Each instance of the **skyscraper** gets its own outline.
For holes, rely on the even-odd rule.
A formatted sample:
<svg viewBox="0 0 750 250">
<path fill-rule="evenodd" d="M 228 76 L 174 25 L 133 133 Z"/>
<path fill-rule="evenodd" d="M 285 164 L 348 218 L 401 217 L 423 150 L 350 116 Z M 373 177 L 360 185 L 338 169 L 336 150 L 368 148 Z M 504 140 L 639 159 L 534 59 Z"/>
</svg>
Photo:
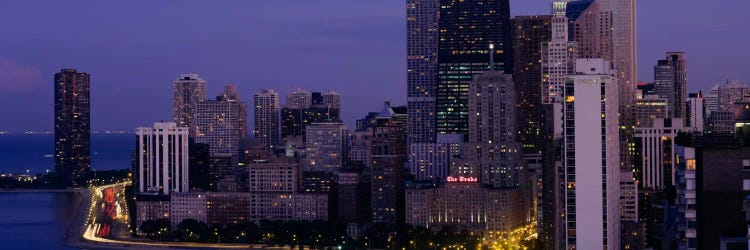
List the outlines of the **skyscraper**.
<svg viewBox="0 0 750 250">
<path fill-rule="evenodd" d="M 619 249 L 620 239 L 619 177 L 620 165 L 618 121 L 619 103 L 617 80 L 608 60 L 597 59 L 577 59 L 576 64 L 577 74 L 569 78 L 564 89 L 564 128 L 563 160 L 565 172 L 565 215 L 566 249 Z"/>
<path fill-rule="evenodd" d="M 328 108 L 340 110 L 341 106 L 341 101 L 340 99 L 341 97 L 339 93 L 333 90 L 329 90 L 327 91 L 322 93 L 321 96 L 323 100 L 323 104 L 325 104 Z"/>
<path fill-rule="evenodd" d="M 271 89 L 264 89 L 259 92 L 255 93 L 253 101 L 254 101 L 254 124 L 255 128 L 253 131 L 255 138 L 260 141 L 261 147 L 265 149 L 271 149 L 281 144 L 280 135 L 280 114 L 279 95 Z"/>
<path fill-rule="evenodd" d="M 54 75 L 55 151 L 55 171 L 60 179 L 58 183 L 65 187 L 77 187 L 84 186 L 87 180 L 90 168 L 90 74 L 82 72 L 78 72 L 74 69 L 64 69 Z"/>
<path fill-rule="evenodd" d="M 298 89 L 287 95 L 286 106 L 290 108 L 301 109 L 305 109 L 309 108 L 312 104 L 312 93 L 308 91 L 300 89 Z"/>
<path fill-rule="evenodd" d="M 686 60 L 684 52 L 667 52 L 666 56 L 667 60 L 671 65 L 673 70 L 673 78 L 674 88 L 673 92 L 674 98 L 674 104 L 669 104 L 674 106 L 674 118 L 680 118 L 685 123 L 682 125 L 687 125 L 688 121 L 686 107 L 687 93 Z"/>
<path fill-rule="evenodd" d="M 676 87 L 674 80 L 675 71 L 671 63 L 667 60 L 658 60 L 657 65 L 654 66 L 654 90 L 655 94 L 661 98 L 665 99 L 667 102 L 667 117 L 675 117 L 676 108 L 675 110 L 676 99 L 676 95 L 677 96 L 675 91 Z"/>
<path fill-rule="evenodd" d="M 552 34 L 551 27 L 551 16 L 519 16 L 512 19 L 513 55 L 513 79 L 515 84 L 517 107 L 517 120 L 518 136 L 525 153 L 540 153 L 542 141 L 541 127 L 542 111 L 541 105 L 542 101 L 541 87 L 542 79 L 542 52 L 541 48 L 543 44 L 550 42 Z"/>
<path fill-rule="evenodd" d="M 434 142 L 436 133 L 436 106 L 438 35 L 438 24 L 440 0 L 407 0 L 406 18 L 407 30 L 407 91 L 408 113 L 408 127 L 409 144 Z"/>
<path fill-rule="evenodd" d="M 178 127 L 175 122 L 162 122 L 155 123 L 153 127 L 141 127 L 136 130 L 137 139 L 136 143 L 137 153 L 136 160 L 138 168 L 134 178 L 137 185 L 138 194 L 168 195 L 172 192 L 187 192 L 189 183 L 188 162 L 189 155 L 188 140 L 188 128 L 184 127 Z"/>
<path fill-rule="evenodd" d="M 701 92 L 696 93 L 692 93 L 688 94 L 687 103 L 687 114 L 688 120 L 687 127 L 693 132 L 702 133 L 705 131 L 706 111 L 703 97 Z"/>
<path fill-rule="evenodd" d="M 406 161 L 406 131 L 402 120 L 397 118 L 396 113 L 390 108 L 390 102 L 386 101 L 383 110 L 376 116 L 376 126 L 372 129 L 373 133 L 371 141 L 372 152 L 371 177 L 371 197 L 372 219 L 372 223 L 393 223 L 397 224 L 404 221 L 404 216 L 403 212 L 404 204 L 404 173 L 403 169 Z"/>
<path fill-rule="evenodd" d="M 247 105 L 241 101 L 235 86 L 231 85 L 227 85 L 221 95 L 217 96 L 215 100 L 206 100 L 198 102 L 195 129 L 195 139 L 197 143 L 204 143 L 209 144 L 211 155 L 226 154 L 235 156 L 235 160 L 239 155 L 239 145 L 241 139 L 247 138 Z"/>
<path fill-rule="evenodd" d="M 438 69 L 438 76 L 436 92 L 437 133 L 456 133 L 464 135 L 464 139 L 468 140 L 468 89 L 474 75 L 479 74 L 489 69 L 512 71 L 512 54 L 509 0 L 468 1 L 448 0 L 441 0 L 439 10 Z"/>
<path fill-rule="evenodd" d="M 197 105 L 206 99 L 206 81 L 200 78 L 197 74 L 192 73 L 190 74 L 181 74 L 179 78 L 173 82 L 173 117 L 178 126 L 189 128 L 191 138 L 195 138 L 195 120 L 197 117 Z"/>
<path fill-rule="evenodd" d="M 330 172 L 336 171 L 343 166 L 346 136 L 344 125 L 339 122 L 331 122 L 329 123 L 313 123 L 307 126 L 306 133 L 306 156 L 305 163 L 306 171 L 311 169 Z"/>
</svg>

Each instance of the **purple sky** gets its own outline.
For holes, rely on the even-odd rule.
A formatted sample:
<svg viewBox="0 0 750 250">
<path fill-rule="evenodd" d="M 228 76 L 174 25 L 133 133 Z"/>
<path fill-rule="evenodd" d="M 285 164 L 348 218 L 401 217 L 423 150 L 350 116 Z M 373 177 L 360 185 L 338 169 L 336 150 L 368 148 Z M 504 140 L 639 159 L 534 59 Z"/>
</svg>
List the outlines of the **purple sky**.
<svg viewBox="0 0 750 250">
<path fill-rule="evenodd" d="M 405 103 L 405 40 L 404 1 L 310 1 L 306 0 L 264 1 L 60 1 L 20 0 L 0 3 L 0 131 L 53 130 L 52 77 L 62 68 L 75 68 L 92 74 L 92 125 L 94 130 L 129 129 L 161 120 L 171 120 L 171 83 L 180 73 L 195 72 L 208 82 L 208 96 L 216 96 L 226 82 L 237 84 L 244 101 L 251 101 L 252 93 L 261 88 L 273 88 L 284 95 L 297 87 L 313 90 L 335 89 L 342 94 L 343 118 L 350 125 L 369 111 L 378 111 L 386 98 L 399 105 Z M 732 79 L 750 82 L 750 71 L 746 61 L 750 56 L 750 19 L 746 12 L 750 7 L 750 0 L 701 1 L 697 0 L 642 0 L 638 2 L 639 77 L 646 82 L 652 80 L 652 65 L 668 51 L 686 51 L 688 60 L 688 90 L 708 89 L 716 82 Z M 512 15 L 548 14 L 550 0 L 511 0 Z"/>
</svg>

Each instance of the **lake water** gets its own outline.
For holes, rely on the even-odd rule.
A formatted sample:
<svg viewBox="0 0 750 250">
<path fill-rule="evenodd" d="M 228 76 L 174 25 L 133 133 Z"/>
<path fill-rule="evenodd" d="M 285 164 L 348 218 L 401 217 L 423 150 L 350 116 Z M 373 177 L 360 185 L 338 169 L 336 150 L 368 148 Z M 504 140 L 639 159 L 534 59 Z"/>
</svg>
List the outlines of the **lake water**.
<svg viewBox="0 0 750 250">
<path fill-rule="evenodd" d="M 64 245 L 64 235 L 73 218 L 78 201 L 77 194 L 71 193 L 0 193 L 0 249 L 25 249 L 29 250 L 44 249 L 75 249 Z"/>
<path fill-rule="evenodd" d="M 0 135 L 0 173 L 21 173 L 28 169 L 33 173 L 43 173 L 47 170 L 54 171 L 54 135 L 48 134 L 20 135 L 7 135 Z M 134 147 L 135 143 L 135 136 L 131 134 L 93 134 L 91 144 L 92 169 L 99 170 L 127 169 L 131 167 L 131 151 Z"/>
</svg>

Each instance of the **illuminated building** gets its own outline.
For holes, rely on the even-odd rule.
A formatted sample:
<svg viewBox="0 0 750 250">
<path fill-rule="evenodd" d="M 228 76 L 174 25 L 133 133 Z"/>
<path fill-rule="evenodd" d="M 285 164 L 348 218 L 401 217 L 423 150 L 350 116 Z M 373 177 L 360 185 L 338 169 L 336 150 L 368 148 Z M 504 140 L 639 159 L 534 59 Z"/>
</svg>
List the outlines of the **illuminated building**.
<svg viewBox="0 0 750 250">
<path fill-rule="evenodd" d="M 371 160 L 371 143 L 372 131 L 356 131 L 350 133 L 349 148 L 349 161 L 353 163 L 358 162 L 362 164 L 366 167 L 369 167 Z"/>
<path fill-rule="evenodd" d="M 54 75 L 54 101 L 55 149 L 55 171 L 59 178 L 59 183 L 64 187 L 77 187 L 86 186 L 86 182 L 89 176 L 91 162 L 90 149 L 90 74 L 82 72 L 78 72 L 74 69 L 64 69 Z"/>
<path fill-rule="evenodd" d="M 279 95 L 271 89 L 264 89 L 259 92 L 255 93 L 253 100 L 254 100 L 254 124 L 255 128 L 253 131 L 255 139 L 260 141 L 261 148 L 266 149 L 271 149 L 281 144 L 280 135 L 280 114 Z"/>
<path fill-rule="evenodd" d="M 455 133 L 464 135 L 464 140 L 468 138 L 469 103 L 469 87 L 474 76 L 488 70 L 504 70 L 511 73 L 512 67 L 511 58 L 512 54 L 509 0 L 466 1 L 448 0 L 441 0 L 439 9 L 437 59 L 438 65 L 437 74 L 438 78 L 436 88 L 436 132 L 441 133 Z"/>
<path fill-rule="evenodd" d="M 565 173 L 565 207 L 564 214 L 566 238 L 565 249 L 617 249 L 620 245 L 620 209 L 619 205 L 620 193 L 619 125 L 618 120 L 619 105 L 618 82 L 608 60 L 598 59 L 576 59 L 576 74 L 569 77 L 564 89 L 563 149 L 562 154 Z"/>
<path fill-rule="evenodd" d="M 542 45 L 550 42 L 552 35 L 551 25 L 553 17 L 548 16 L 518 16 L 512 19 L 513 69 L 513 79 L 516 86 L 517 114 L 518 118 L 516 119 L 519 139 L 522 144 L 524 153 L 539 153 L 542 137 L 541 131 L 542 115 L 541 111 L 542 95 L 541 83 L 543 74 L 542 65 Z"/>
<path fill-rule="evenodd" d="M 184 127 L 177 127 L 176 122 L 155 122 L 153 127 L 141 127 L 136 129 L 136 165 L 138 167 L 134 177 L 134 181 L 139 194 L 160 195 L 168 195 L 172 192 L 187 192 L 189 183 L 188 160 L 189 156 L 188 147 L 188 128 Z"/>
<path fill-rule="evenodd" d="M 144 195 L 140 196 L 136 196 L 136 228 L 140 228 L 143 222 L 148 221 L 155 221 L 161 219 L 165 219 L 169 220 L 171 211 L 170 200 L 170 196 L 156 195 Z"/>
<path fill-rule="evenodd" d="M 258 160 L 251 162 L 248 166 L 249 177 L 248 178 L 248 183 L 250 199 L 250 220 L 254 221 L 267 220 L 291 220 L 294 216 L 294 195 L 297 189 L 299 165 L 296 161 L 290 158 L 273 158 L 269 160 Z"/>
<path fill-rule="evenodd" d="M 251 194 L 238 192 L 206 192 L 206 216 L 207 224 L 211 225 L 214 224 L 224 225 L 231 224 L 236 224 L 249 221 L 251 198 L 250 200 Z"/>
<path fill-rule="evenodd" d="M 437 142 L 431 143 L 415 143 L 410 145 L 409 155 L 410 153 L 409 169 L 412 175 L 419 181 L 427 181 L 429 180 L 441 182 L 448 176 L 452 160 L 462 153 L 463 139 L 460 134 L 439 134 L 437 137 Z"/>
<path fill-rule="evenodd" d="M 181 74 L 179 78 L 173 82 L 173 117 L 178 126 L 183 127 L 188 127 L 190 137 L 194 139 L 197 114 L 198 110 L 198 103 L 204 101 L 206 98 L 206 81 L 200 78 L 197 74 L 192 73 L 190 74 Z"/>
<path fill-rule="evenodd" d="M 286 98 L 286 106 L 290 108 L 297 109 L 305 109 L 309 108 L 312 104 L 312 93 L 308 91 L 300 89 L 298 89 L 288 94 Z"/>
<path fill-rule="evenodd" d="M 406 133 L 404 123 L 391 108 L 390 102 L 386 101 L 382 111 L 377 115 L 372 133 L 371 145 L 372 149 L 371 178 L 371 197 L 372 223 L 393 223 L 397 224 L 403 222 L 404 194 L 404 173 L 403 169 L 406 161 Z"/>
<path fill-rule="evenodd" d="M 328 194 L 322 193 L 302 193 L 294 195 L 294 220 L 310 221 L 314 221 L 318 220 L 327 221 L 329 217 L 328 216 L 328 205 L 329 203 Z"/>
<path fill-rule="evenodd" d="M 637 99 L 635 102 L 634 113 L 633 115 L 635 119 L 636 123 L 636 127 L 649 127 L 653 126 L 654 120 L 668 118 L 668 114 L 669 104 L 668 100 L 659 97 L 654 95 L 648 95 L 641 99 Z"/>
<path fill-rule="evenodd" d="M 407 40 L 407 82 L 408 128 L 409 144 L 418 143 L 430 143 L 435 141 L 436 129 L 436 123 L 437 67 L 438 39 L 439 35 L 438 24 L 440 0 L 407 0 L 406 10 Z"/>
<path fill-rule="evenodd" d="M 195 141 L 198 143 L 204 143 L 209 144 L 211 155 L 224 154 L 229 154 L 238 159 L 240 148 L 240 140 L 247 138 L 247 105 L 241 101 L 235 85 L 227 85 L 221 95 L 217 96 L 215 100 L 205 100 L 197 104 L 197 112 Z"/>
<path fill-rule="evenodd" d="M 343 124 L 339 122 L 328 122 L 326 123 L 312 123 L 306 126 L 306 139 L 305 141 L 306 155 L 304 167 L 309 170 L 334 171 L 342 167 L 344 157 L 346 137 L 345 129 Z"/>
<path fill-rule="evenodd" d="M 170 205 L 170 210 L 171 212 L 170 217 L 172 229 L 177 229 L 177 227 L 183 220 L 192 219 L 200 222 L 207 223 L 207 197 L 206 193 L 198 192 L 189 192 L 184 193 L 173 193 L 169 196 L 171 200 Z"/>
<path fill-rule="evenodd" d="M 696 93 L 692 93 L 688 94 L 687 103 L 687 112 L 686 116 L 688 117 L 687 127 L 693 132 L 698 133 L 702 133 L 705 131 L 706 113 L 705 101 L 703 97 L 701 92 Z"/>
</svg>

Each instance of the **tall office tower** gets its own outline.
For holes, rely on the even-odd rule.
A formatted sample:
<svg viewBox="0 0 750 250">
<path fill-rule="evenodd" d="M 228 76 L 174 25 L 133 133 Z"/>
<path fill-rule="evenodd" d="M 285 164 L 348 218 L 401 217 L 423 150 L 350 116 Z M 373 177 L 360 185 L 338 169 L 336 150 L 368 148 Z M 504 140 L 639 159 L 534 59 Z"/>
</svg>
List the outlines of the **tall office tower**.
<svg viewBox="0 0 750 250">
<path fill-rule="evenodd" d="M 564 85 L 567 76 L 574 73 L 575 59 L 577 55 L 575 43 L 569 40 L 569 20 L 566 14 L 568 3 L 564 1 L 557 1 L 553 3 L 553 15 L 551 18 L 551 38 L 550 42 L 542 44 L 542 69 L 541 102 L 546 104 L 553 103 L 560 103 Z"/>
<path fill-rule="evenodd" d="M 687 109 L 686 111 L 688 119 L 687 126 L 692 132 L 697 133 L 703 133 L 705 129 L 704 127 L 706 118 L 706 111 L 704 99 L 702 95 L 702 91 L 697 93 L 689 93 L 687 100 Z"/>
<path fill-rule="evenodd" d="M 733 111 L 735 103 L 746 100 L 750 95 L 750 87 L 746 84 L 735 80 L 719 86 L 718 91 L 718 111 Z"/>
<path fill-rule="evenodd" d="M 504 70 L 510 73 L 512 69 L 512 61 L 511 26 L 508 0 L 469 1 L 441 0 L 439 18 L 438 63 L 438 76 L 436 92 L 437 133 L 456 133 L 464 135 L 464 140 L 468 140 L 468 89 L 474 75 L 479 74 L 487 70 Z"/>
<path fill-rule="evenodd" d="M 329 90 L 321 94 L 321 96 L 323 100 L 323 104 L 327 106 L 328 108 L 340 110 L 341 106 L 341 101 L 340 99 L 341 97 L 339 93 L 333 90 Z"/>
<path fill-rule="evenodd" d="M 747 85 L 738 81 L 727 81 L 727 83 L 721 84 L 716 87 L 715 96 L 713 88 L 711 91 L 712 96 L 710 98 L 707 95 L 707 109 L 711 111 L 709 116 L 708 127 L 708 132 L 715 134 L 720 133 L 734 133 L 734 121 L 733 112 L 735 103 L 750 100 L 750 87 Z"/>
<path fill-rule="evenodd" d="M 404 216 L 403 212 L 404 204 L 404 165 L 406 161 L 406 131 L 404 121 L 398 118 L 396 113 L 391 109 L 390 102 L 386 101 L 383 109 L 376 118 L 376 122 L 375 126 L 372 130 L 373 135 L 371 140 L 372 152 L 371 177 L 371 197 L 372 223 L 381 223 L 398 224 L 404 222 Z"/>
<path fill-rule="evenodd" d="M 346 137 L 345 128 L 343 124 L 339 122 L 332 122 L 328 123 L 313 123 L 307 126 L 306 133 L 306 156 L 304 166 L 306 170 L 316 170 L 320 171 L 333 172 L 339 169 L 343 166 L 344 156 Z"/>
<path fill-rule="evenodd" d="M 160 195 L 168 195 L 172 192 L 187 192 L 189 183 L 188 164 L 189 155 L 188 140 L 189 131 L 187 127 L 180 127 L 174 122 L 158 122 L 152 127 L 140 127 L 136 129 L 137 140 L 136 145 L 137 151 L 136 163 L 138 170 L 134 179 L 136 180 L 139 194 Z"/>
<path fill-rule="evenodd" d="M 654 119 L 661 118 L 668 118 L 668 113 L 669 105 L 667 100 L 654 95 L 650 95 L 635 101 L 635 105 L 633 111 L 633 115 L 636 122 L 635 125 L 637 127 L 650 127 L 653 125 Z"/>
<path fill-rule="evenodd" d="M 564 126 L 563 160 L 566 180 L 565 189 L 565 215 L 566 249 L 619 249 L 620 243 L 619 213 L 620 185 L 619 133 L 618 129 L 619 97 L 616 77 L 610 63 L 603 59 L 576 59 L 576 75 L 571 76 L 565 86 L 564 113 L 565 113 Z"/>
<path fill-rule="evenodd" d="M 55 171 L 60 176 L 59 184 L 65 187 L 80 187 L 86 184 L 91 165 L 90 156 L 90 74 L 82 72 L 78 72 L 74 69 L 63 69 L 60 73 L 56 73 L 54 77 L 55 143 Z"/>
<path fill-rule="evenodd" d="M 206 100 L 198 103 L 197 108 L 197 115 L 195 127 L 195 141 L 198 143 L 204 143 L 209 144 L 211 155 L 224 154 L 228 154 L 234 156 L 239 156 L 239 145 L 241 140 L 247 137 L 247 105 L 241 101 L 235 86 L 231 85 L 227 85 L 221 95 L 217 96 L 215 100 Z"/>
<path fill-rule="evenodd" d="M 680 133 L 689 131 L 689 128 L 683 126 L 683 121 L 679 118 L 656 119 L 651 126 L 638 127 L 635 131 L 635 139 L 636 148 L 640 150 L 640 159 L 635 159 L 636 167 L 635 173 L 642 189 L 661 191 L 667 188 L 675 185 L 674 167 L 675 161 L 674 155 L 675 143 L 674 138 Z"/>
<path fill-rule="evenodd" d="M 438 36 L 438 19 L 440 0 L 407 0 L 407 24 L 407 82 L 408 128 L 409 144 L 424 142 L 434 142 L 436 131 L 436 104 Z"/>
<path fill-rule="evenodd" d="M 409 145 L 409 169 L 415 180 L 422 181 L 444 182 L 449 173 L 450 167 L 453 159 L 461 154 L 462 150 L 463 140 L 462 136 L 458 134 L 438 134 L 436 143 L 417 143 Z"/>
<path fill-rule="evenodd" d="M 556 127 L 560 126 L 561 121 L 555 119 L 554 114 L 559 113 L 562 108 L 559 103 L 552 104 L 543 104 L 544 112 L 543 129 L 545 138 L 543 146 L 541 175 L 542 185 L 542 193 L 539 202 L 540 212 L 538 220 L 538 233 L 541 249 L 548 249 L 555 250 L 564 249 L 565 241 L 565 229 L 562 214 L 565 208 L 564 189 L 565 177 L 560 154 L 562 139 L 561 134 L 555 134 Z"/>
<path fill-rule="evenodd" d="M 516 136 L 516 111 L 515 107 L 516 101 L 515 91 L 512 76 L 501 71 L 488 71 L 483 74 L 475 76 L 469 87 L 469 111 L 471 115 L 469 121 L 469 141 L 466 145 L 466 157 L 472 166 L 477 168 L 479 182 L 489 187 L 507 189 L 513 189 L 519 187 L 521 179 L 521 148 Z"/>
<path fill-rule="evenodd" d="M 254 119 L 255 129 L 253 130 L 255 138 L 260 141 L 261 147 L 265 149 L 271 149 L 281 144 L 280 135 L 280 117 L 279 95 L 271 89 L 264 89 L 254 94 Z"/>
<path fill-rule="evenodd" d="M 718 100 L 718 92 L 719 86 L 722 84 L 715 84 L 704 97 L 706 109 L 706 117 L 710 119 L 711 113 L 719 110 L 718 105 L 719 107 Z"/>
<path fill-rule="evenodd" d="M 657 96 L 666 100 L 668 105 L 667 112 L 668 117 L 676 117 L 676 109 L 675 108 L 677 100 L 675 91 L 676 87 L 674 80 L 675 70 L 669 60 L 658 60 L 658 64 L 654 66 L 654 89 L 656 96 Z"/>
<path fill-rule="evenodd" d="M 312 93 L 308 91 L 300 89 L 298 89 L 287 95 L 286 103 L 286 107 L 297 109 L 305 109 L 309 108 L 312 104 Z"/>
<path fill-rule="evenodd" d="M 686 60 L 684 52 L 666 52 L 666 60 L 671 64 L 673 71 L 673 79 L 674 88 L 673 92 L 674 98 L 674 103 L 669 104 L 674 107 L 674 114 L 673 118 L 681 118 L 685 126 L 689 121 L 687 118 L 686 106 L 687 94 Z"/>
<path fill-rule="evenodd" d="M 552 23 L 551 16 L 519 16 L 512 19 L 513 59 L 513 78 L 515 85 L 517 105 L 517 120 L 518 136 L 523 148 L 524 153 L 540 153 L 542 141 L 541 127 L 542 111 L 541 105 L 542 101 L 541 87 L 542 81 L 542 45 L 550 42 L 552 34 L 551 27 Z"/>
<path fill-rule="evenodd" d="M 206 81 L 202 79 L 196 74 L 181 74 L 179 78 L 173 82 L 173 117 L 178 126 L 189 128 L 191 138 L 195 138 L 195 130 L 197 115 L 197 109 L 198 103 L 204 101 L 206 98 Z"/>
</svg>

